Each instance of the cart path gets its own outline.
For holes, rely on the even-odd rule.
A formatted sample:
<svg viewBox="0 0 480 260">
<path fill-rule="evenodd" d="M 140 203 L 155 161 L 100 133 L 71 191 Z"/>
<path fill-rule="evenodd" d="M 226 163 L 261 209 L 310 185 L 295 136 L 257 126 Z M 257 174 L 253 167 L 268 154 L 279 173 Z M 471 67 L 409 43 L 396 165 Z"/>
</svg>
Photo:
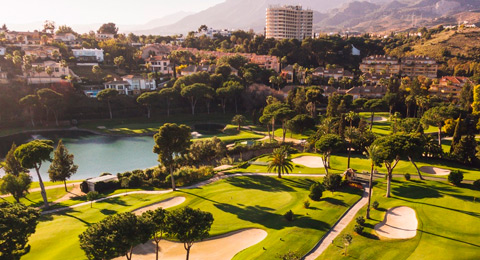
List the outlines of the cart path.
<svg viewBox="0 0 480 260">
<path fill-rule="evenodd" d="M 345 212 L 342 216 L 334 225 L 322 238 L 312 250 L 302 259 L 309 260 L 314 260 L 320 256 L 328 247 L 333 241 L 346 227 L 354 218 L 360 209 L 366 205 L 368 201 L 368 193 L 369 193 L 367 185 L 363 185 L 364 189 L 364 192 L 361 198 L 351 207 Z"/>
</svg>

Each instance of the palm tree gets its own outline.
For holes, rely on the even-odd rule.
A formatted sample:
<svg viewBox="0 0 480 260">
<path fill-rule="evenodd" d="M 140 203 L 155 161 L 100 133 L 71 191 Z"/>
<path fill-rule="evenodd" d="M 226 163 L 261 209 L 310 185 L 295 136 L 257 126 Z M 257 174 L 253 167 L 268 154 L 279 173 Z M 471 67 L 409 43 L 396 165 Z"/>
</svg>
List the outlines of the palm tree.
<svg viewBox="0 0 480 260">
<path fill-rule="evenodd" d="M 348 141 L 348 154 L 347 169 L 349 169 L 350 168 L 351 152 L 353 148 L 352 146 L 353 140 L 357 139 L 359 135 L 359 134 L 356 128 L 350 127 L 346 129 L 345 136 Z"/>
<path fill-rule="evenodd" d="M 289 174 L 293 169 L 292 161 L 289 157 L 288 152 L 288 148 L 287 146 L 283 146 L 283 147 L 275 149 L 270 157 L 270 160 L 268 166 L 268 170 L 269 172 L 273 171 L 278 173 L 278 178 L 282 178 L 281 175 L 287 173 L 285 174 Z"/>
<path fill-rule="evenodd" d="M 350 129 L 352 127 L 353 121 L 356 117 L 357 114 L 353 111 L 349 111 L 346 115 L 345 113 L 345 120 L 349 121 L 350 125 Z"/>
<path fill-rule="evenodd" d="M 366 218 L 369 219 L 370 217 L 370 210 L 371 200 L 373 179 L 373 175 L 374 167 L 376 166 L 380 166 L 380 162 L 379 157 L 380 150 L 378 146 L 374 145 L 372 145 L 366 148 L 366 152 L 364 153 L 371 162 L 371 169 L 369 181 L 369 186 L 368 203 L 366 213 Z"/>
</svg>

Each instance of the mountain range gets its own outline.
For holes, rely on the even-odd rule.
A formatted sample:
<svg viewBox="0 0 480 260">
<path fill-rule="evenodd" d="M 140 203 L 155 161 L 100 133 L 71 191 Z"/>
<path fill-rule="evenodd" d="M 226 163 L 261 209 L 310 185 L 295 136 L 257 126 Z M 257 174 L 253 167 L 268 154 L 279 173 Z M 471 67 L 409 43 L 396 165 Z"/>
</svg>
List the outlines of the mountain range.
<svg viewBox="0 0 480 260">
<path fill-rule="evenodd" d="M 265 24 L 265 16 L 266 8 L 271 5 L 295 5 L 299 4 L 314 11 L 314 31 L 332 31 L 347 30 L 365 32 L 376 32 L 394 30 L 401 30 L 425 26 L 433 26 L 439 24 L 456 24 L 466 18 L 471 22 L 480 22 L 480 0 L 374 0 L 366 1 L 338 0 L 334 1 L 328 0 L 226 0 L 225 2 L 218 4 L 200 12 L 186 16 L 174 23 L 147 29 L 135 30 L 134 32 L 144 34 L 167 34 L 184 33 L 197 30 L 199 26 L 204 24 L 210 27 L 218 29 L 252 29 L 257 32 L 263 32 Z"/>
</svg>

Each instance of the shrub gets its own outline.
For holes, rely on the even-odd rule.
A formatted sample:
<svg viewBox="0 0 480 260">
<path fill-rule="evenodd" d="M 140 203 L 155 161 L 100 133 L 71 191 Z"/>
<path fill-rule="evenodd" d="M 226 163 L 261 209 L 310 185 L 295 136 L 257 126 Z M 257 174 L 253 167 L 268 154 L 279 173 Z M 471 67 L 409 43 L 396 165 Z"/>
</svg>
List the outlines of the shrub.
<svg viewBox="0 0 480 260">
<path fill-rule="evenodd" d="M 460 185 L 463 180 L 463 173 L 461 171 L 455 170 L 457 171 L 453 171 L 449 174 L 448 179 L 449 182 L 456 186 Z"/>
<path fill-rule="evenodd" d="M 362 216 L 360 216 L 356 218 L 356 223 L 362 226 L 365 224 L 365 218 Z"/>
<path fill-rule="evenodd" d="M 88 183 L 85 181 L 84 181 L 80 184 L 80 188 L 83 193 L 88 193 L 89 191 Z"/>
<path fill-rule="evenodd" d="M 324 189 L 324 188 L 322 184 L 318 182 L 314 182 L 310 187 L 310 193 L 309 195 L 310 199 L 311 199 L 315 201 L 319 201 L 322 196 Z"/>
<path fill-rule="evenodd" d="M 354 226 L 354 232 L 356 232 L 358 234 L 362 234 L 364 229 L 365 228 L 361 225 L 358 224 Z"/>
<path fill-rule="evenodd" d="M 308 199 L 303 202 L 304 208 L 308 209 L 310 205 L 310 201 Z"/>
<path fill-rule="evenodd" d="M 473 182 L 473 187 L 476 189 L 480 190 L 480 179 L 477 179 L 477 180 Z"/>
<path fill-rule="evenodd" d="M 300 255 L 296 252 L 289 251 L 288 253 L 282 255 L 278 254 L 277 255 L 277 259 L 286 260 L 298 260 L 302 259 Z"/>
<path fill-rule="evenodd" d="M 404 178 L 405 176 L 405 180 L 409 181 L 411 179 L 411 175 L 409 173 L 405 173 Z"/>
<path fill-rule="evenodd" d="M 338 174 L 330 174 L 326 175 L 323 181 L 323 186 L 328 190 L 332 192 L 333 192 L 338 189 L 341 185 L 342 181 L 342 177 Z"/>
<path fill-rule="evenodd" d="M 372 206 L 376 211 L 378 209 L 379 205 L 380 204 L 376 201 L 375 200 L 372 204 Z"/>
<path fill-rule="evenodd" d="M 293 214 L 292 210 L 290 210 L 284 214 L 285 219 L 288 221 L 293 221 L 294 217 L 294 212 Z"/>
</svg>

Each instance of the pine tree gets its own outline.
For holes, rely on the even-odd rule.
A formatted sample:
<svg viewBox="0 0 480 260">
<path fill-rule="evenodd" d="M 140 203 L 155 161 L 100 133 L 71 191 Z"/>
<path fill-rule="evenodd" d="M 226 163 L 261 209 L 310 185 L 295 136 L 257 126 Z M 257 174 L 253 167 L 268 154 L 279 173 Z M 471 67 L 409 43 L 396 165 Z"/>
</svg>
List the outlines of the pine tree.
<svg viewBox="0 0 480 260">
<path fill-rule="evenodd" d="M 455 144 L 456 146 L 459 142 L 462 136 L 461 130 L 462 124 L 462 120 L 461 116 L 457 119 L 457 123 L 455 127 L 454 133 L 452 139 L 452 141 L 450 149 L 450 153 L 452 153 L 454 150 Z"/>
<path fill-rule="evenodd" d="M 49 175 L 51 181 L 55 182 L 56 181 L 63 181 L 65 186 L 65 191 L 67 191 L 66 180 L 70 178 L 74 174 L 75 174 L 79 166 L 74 165 L 73 158 L 74 160 L 74 155 L 68 153 L 68 151 L 61 140 L 60 140 L 56 149 L 54 152 L 54 157 L 52 162 L 48 171 Z"/>
</svg>

